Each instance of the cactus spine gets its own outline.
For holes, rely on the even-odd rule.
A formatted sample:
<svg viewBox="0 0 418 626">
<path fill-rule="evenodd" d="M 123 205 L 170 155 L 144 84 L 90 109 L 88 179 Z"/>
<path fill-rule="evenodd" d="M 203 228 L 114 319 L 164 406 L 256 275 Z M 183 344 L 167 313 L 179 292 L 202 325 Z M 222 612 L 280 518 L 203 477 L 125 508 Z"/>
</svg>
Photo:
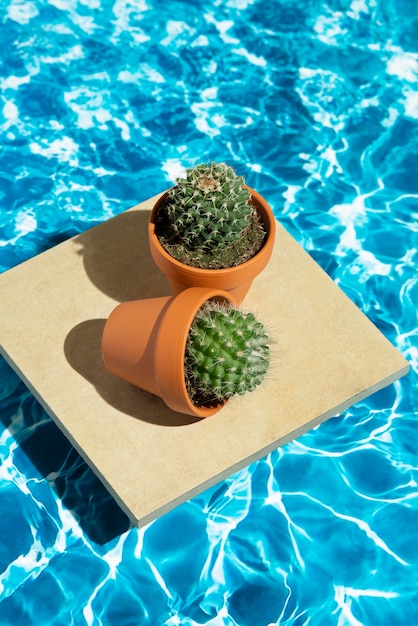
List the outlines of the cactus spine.
<svg viewBox="0 0 418 626">
<path fill-rule="evenodd" d="M 157 231 L 161 244 L 171 255 L 187 264 L 212 269 L 237 265 L 251 258 L 261 247 L 266 233 L 250 200 L 250 193 L 244 186 L 244 178 L 235 174 L 233 168 L 223 163 L 212 163 L 208 165 L 202 164 L 186 170 L 186 177 L 176 179 L 176 185 L 168 193 L 168 200 L 157 224 Z"/>
<path fill-rule="evenodd" d="M 233 395 L 251 391 L 262 382 L 269 365 L 269 346 L 265 328 L 256 318 L 253 313 L 245 312 L 231 305 L 223 305 L 208 301 L 199 311 L 190 329 L 185 352 L 185 370 L 187 390 L 194 404 L 204 404 L 223 400 Z"/>
</svg>

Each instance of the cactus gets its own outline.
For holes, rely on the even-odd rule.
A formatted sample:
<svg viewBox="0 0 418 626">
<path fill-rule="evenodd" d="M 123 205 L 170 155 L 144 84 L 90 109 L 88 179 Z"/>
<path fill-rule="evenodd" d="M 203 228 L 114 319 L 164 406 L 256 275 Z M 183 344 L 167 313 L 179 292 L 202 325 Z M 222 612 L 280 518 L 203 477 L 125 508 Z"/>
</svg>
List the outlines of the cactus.
<svg viewBox="0 0 418 626">
<path fill-rule="evenodd" d="M 185 352 L 185 372 L 187 389 L 192 401 L 196 404 L 208 404 L 221 401 L 233 395 L 251 391 L 262 382 L 269 365 L 269 351 L 268 338 L 263 324 L 258 321 L 252 312 L 244 312 L 230 304 L 224 305 L 208 301 L 201 308 L 197 314 L 190 329 Z"/>
<path fill-rule="evenodd" d="M 255 210 L 250 201 L 250 192 L 244 185 L 244 177 L 236 175 L 233 168 L 223 163 L 201 164 L 186 170 L 186 178 L 177 178 L 175 187 L 168 191 L 168 198 L 157 225 L 157 234 L 163 247 L 174 257 L 189 265 L 214 269 L 237 265 L 251 258 L 262 246 L 265 235 L 264 229 Z"/>
</svg>

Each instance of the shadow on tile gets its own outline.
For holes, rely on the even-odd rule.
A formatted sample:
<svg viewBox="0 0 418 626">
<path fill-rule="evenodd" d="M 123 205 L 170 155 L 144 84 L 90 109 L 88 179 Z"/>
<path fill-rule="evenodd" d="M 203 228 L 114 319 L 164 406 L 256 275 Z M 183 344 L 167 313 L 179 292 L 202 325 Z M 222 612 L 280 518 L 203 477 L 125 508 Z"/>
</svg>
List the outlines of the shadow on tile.
<svg viewBox="0 0 418 626">
<path fill-rule="evenodd" d="M 107 371 L 102 360 L 101 347 L 101 341 L 105 320 L 101 319 L 91 319 L 77 325 L 67 335 L 64 346 L 65 355 L 70 365 L 92 385 L 107 403 L 119 411 L 149 423 L 171 427 L 188 425 L 196 422 L 197 418 L 175 412 L 168 408 L 161 399 L 127 382 L 116 377 Z"/>
<path fill-rule="evenodd" d="M 170 295 L 169 285 L 164 276 L 155 265 L 149 252 L 148 235 L 148 227 L 149 211 L 134 210 L 125 212 L 81 234 L 74 239 L 78 254 L 82 256 L 86 273 L 90 280 L 98 289 L 118 302 L 143 298 L 147 298 Z"/>
</svg>

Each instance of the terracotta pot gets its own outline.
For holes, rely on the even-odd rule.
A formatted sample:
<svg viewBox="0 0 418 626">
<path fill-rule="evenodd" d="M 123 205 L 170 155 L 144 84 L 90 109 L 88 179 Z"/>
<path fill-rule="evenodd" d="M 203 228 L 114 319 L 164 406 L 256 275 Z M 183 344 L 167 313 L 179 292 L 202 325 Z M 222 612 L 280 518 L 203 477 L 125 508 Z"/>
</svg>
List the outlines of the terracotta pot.
<svg viewBox="0 0 418 626">
<path fill-rule="evenodd" d="M 155 221 L 159 208 L 165 203 L 168 191 L 160 197 L 154 206 L 150 216 L 148 231 L 151 254 L 156 264 L 168 279 L 172 292 L 176 294 L 187 288 L 197 286 L 215 289 L 219 288 L 232 294 L 238 304 L 242 302 L 256 276 L 265 268 L 271 257 L 275 238 L 276 226 L 275 218 L 269 205 L 261 195 L 251 188 L 247 187 L 251 194 L 251 201 L 259 214 L 267 234 L 264 244 L 258 253 L 252 258 L 238 266 L 221 269 L 202 269 L 185 265 L 168 254 L 160 244 L 155 232 Z"/>
<path fill-rule="evenodd" d="M 219 289 L 196 288 L 185 289 L 179 295 L 126 302 L 119 305 L 112 311 L 105 325 L 102 338 L 102 350 L 105 366 L 111 373 L 161 398 L 174 411 L 198 417 L 206 417 L 212 415 L 221 409 L 226 401 L 213 406 L 197 406 L 192 403 L 186 389 L 184 367 L 184 355 L 189 329 L 199 308 L 209 299 L 236 303 L 231 295 Z"/>
</svg>

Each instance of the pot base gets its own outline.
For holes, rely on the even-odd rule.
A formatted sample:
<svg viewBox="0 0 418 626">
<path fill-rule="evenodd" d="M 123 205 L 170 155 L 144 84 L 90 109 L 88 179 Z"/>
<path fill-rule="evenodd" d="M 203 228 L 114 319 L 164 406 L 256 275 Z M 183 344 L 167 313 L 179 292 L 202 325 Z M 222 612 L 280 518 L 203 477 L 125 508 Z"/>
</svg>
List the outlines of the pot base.
<svg viewBox="0 0 418 626">
<path fill-rule="evenodd" d="M 155 395 L 160 395 L 153 368 L 155 344 L 159 321 L 170 301 L 171 297 L 162 297 L 122 303 L 112 311 L 105 325 L 102 337 L 102 354 L 104 363 L 107 369 L 113 374 Z"/>
</svg>

